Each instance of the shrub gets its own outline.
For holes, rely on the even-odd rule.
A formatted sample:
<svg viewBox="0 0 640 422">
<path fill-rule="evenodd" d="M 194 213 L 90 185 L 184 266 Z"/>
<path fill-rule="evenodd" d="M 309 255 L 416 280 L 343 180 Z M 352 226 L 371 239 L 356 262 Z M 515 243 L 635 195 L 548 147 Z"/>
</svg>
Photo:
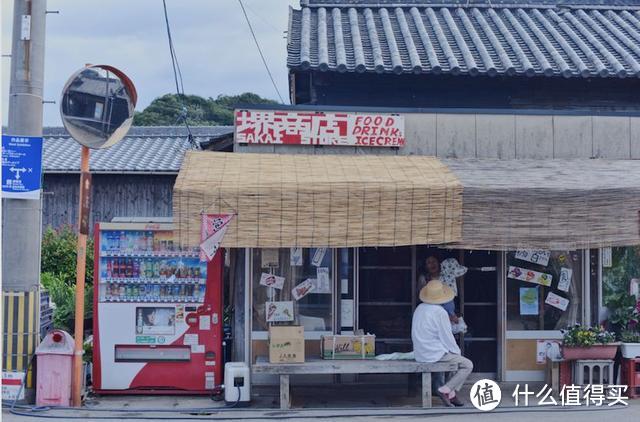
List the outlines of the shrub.
<svg viewBox="0 0 640 422">
<path fill-rule="evenodd" d="M 75 325 L 75 284 L 69 285 L 61 276 L 50 273 L 42 273 L 41 278 L 41 283 L 49 292 L 50 298 L 55 306 L 53 317 L 54 327 L 60 329 L 73 333 Z M 93 286 L 87 285 L 85 289 L 85 319 L 92 317 L 93 293 Z"/>
<path fill-rule="evenodd" d="M 47 228 L 43 235 L 41 250 L 41 285 L 48 290 L 51 300 L 55 306 L 53 315 L 54 327 L 73 333 L 75 325 L 75 309 L 76 263 L 77 235 L 71 226 L 65 226 L 58 229 Z M 92 317 L 93 291 L 93 242 L 90 237 L 87 242 L 87 247 L 85 287 L 85 319 Z"/>
<path fill-rule="evenodd" d="M 41 271 L 44 273 L 51 273 L 61 278 L 69 285 L 75 285 L 76 273 L 76 263 L 77 235 L 71 226 L 64 226 L 58 229 L 47 228 L 43 235 L 41 250 Z M 85 281 L 88 285 L 93 283 L 93 238 L 88 238 L 87 245 L 86 268 L 86 276 Z"/>
</svg>

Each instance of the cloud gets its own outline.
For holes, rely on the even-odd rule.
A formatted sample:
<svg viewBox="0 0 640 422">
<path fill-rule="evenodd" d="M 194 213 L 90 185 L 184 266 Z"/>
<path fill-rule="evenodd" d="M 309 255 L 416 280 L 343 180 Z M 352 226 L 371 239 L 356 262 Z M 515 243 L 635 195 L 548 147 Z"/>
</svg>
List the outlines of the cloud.
<svg viewBox="0 0 640 422">
<path fill-rule="evenodd" d="M 45 99 L 59 101 L 60 92 L 67 78 L 86 63 L 114 65 L 127 73 L 134 82 L 139 94 L 138 109 L 142 109 L 158 96 L 175 91 L 161 0 L 120 0 L 98 1 L 48 0 L 48 10 L 60 10 L 60 15 L 48 14 L 45 65 Z M 275 100 L 277 96 L 259 57 L 237 0 L 167 0 L 172 33 L 182 72 L 186 93 L 214 97 L 222 94 L 234 94 L 250 91 Z M 257 36 L 280 91 L 287 102 L 286 34 L 289 6 L 297 6 L 297 0 L 243 0 Z M 2 53 L 10 51 L 11 40 L 12 2 L 2 1 Z M 44 125 L 60 125 L 58 105 L 44 104 Z M 7 104 L 10 60 L 5 58 L 2 63 L 3 106 Z M 3 122 L 6 123 L 6 107 L 3 107 Z"/>
</svg>

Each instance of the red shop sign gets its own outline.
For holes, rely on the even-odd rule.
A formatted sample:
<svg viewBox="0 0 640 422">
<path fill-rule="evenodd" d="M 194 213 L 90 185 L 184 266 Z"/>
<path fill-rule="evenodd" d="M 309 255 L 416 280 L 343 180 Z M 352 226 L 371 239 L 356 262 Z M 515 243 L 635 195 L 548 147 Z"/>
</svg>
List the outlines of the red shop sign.
<svg viewBox="0 0 640 422">
<path fill-rule="evenodd" d="M 278 111 L 275 110 L 235 110 L 235 138 L 237 143 L 242 144 L 320 145 L 384 147 L 401 147 L 405 145 L 405 139 L 404 116 L 391 114 L 359 114 L 352 113 Z"/>
</svg>

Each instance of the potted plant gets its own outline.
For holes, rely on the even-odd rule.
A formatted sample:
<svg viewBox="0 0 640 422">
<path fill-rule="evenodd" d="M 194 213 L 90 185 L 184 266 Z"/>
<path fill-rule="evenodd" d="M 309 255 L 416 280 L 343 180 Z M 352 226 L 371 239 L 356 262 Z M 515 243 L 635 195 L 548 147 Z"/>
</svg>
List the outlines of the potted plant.
<svg viewBox="0 0 640 422">
<path fill-rule="evenodd" d="M 618 328 L 619 332 L 619 338 L 622 342 L 621 351 L 624 358 L 634 358 L 640 356 L 640 336 L 639 327 L 640 313 L 639 311 L 640 303 L 637 302 L 636 297 L 626 292 L 620 292 L 609 295 L 606 305 L 610 312 L 609 316 L 609 320 L 613 326 Z"/>
<path fill-rule="evenodd" d="M 621 342 L 622 340 L 621 348 L 622 358 L 640 358 L 640 332 L 627 330 L 621 333 Z"/>
<path fill-rule="evenodd" d="M 564 359 L 570 360 L 587 359 L 614 359 L 619 343 L 615 343 L 615 335 L 601 327 L 588 327 L 577 324 L 562 331 L 563 335 L 562 351 Z"/>
</svg>

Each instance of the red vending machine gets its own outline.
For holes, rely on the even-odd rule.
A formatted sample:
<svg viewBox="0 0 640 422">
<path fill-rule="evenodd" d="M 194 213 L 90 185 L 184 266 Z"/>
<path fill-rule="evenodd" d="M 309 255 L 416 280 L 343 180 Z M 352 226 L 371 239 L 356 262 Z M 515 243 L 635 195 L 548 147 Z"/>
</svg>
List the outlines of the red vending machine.
<svg viewBox="0 0 640 422">
<path fill-rule="evenodd" d="M 172 225 L 165 223 L 97 223 L 95 229 L 94 309 L 93 327 L 94 331 L 94 390 L 99 393 L 131 393 L 212 394 L 222 382 L 222 251 L 218 252 L 210 263 L 202 262 L 198 250 L 179 249 L 173 239 Z"/>
</svg>

